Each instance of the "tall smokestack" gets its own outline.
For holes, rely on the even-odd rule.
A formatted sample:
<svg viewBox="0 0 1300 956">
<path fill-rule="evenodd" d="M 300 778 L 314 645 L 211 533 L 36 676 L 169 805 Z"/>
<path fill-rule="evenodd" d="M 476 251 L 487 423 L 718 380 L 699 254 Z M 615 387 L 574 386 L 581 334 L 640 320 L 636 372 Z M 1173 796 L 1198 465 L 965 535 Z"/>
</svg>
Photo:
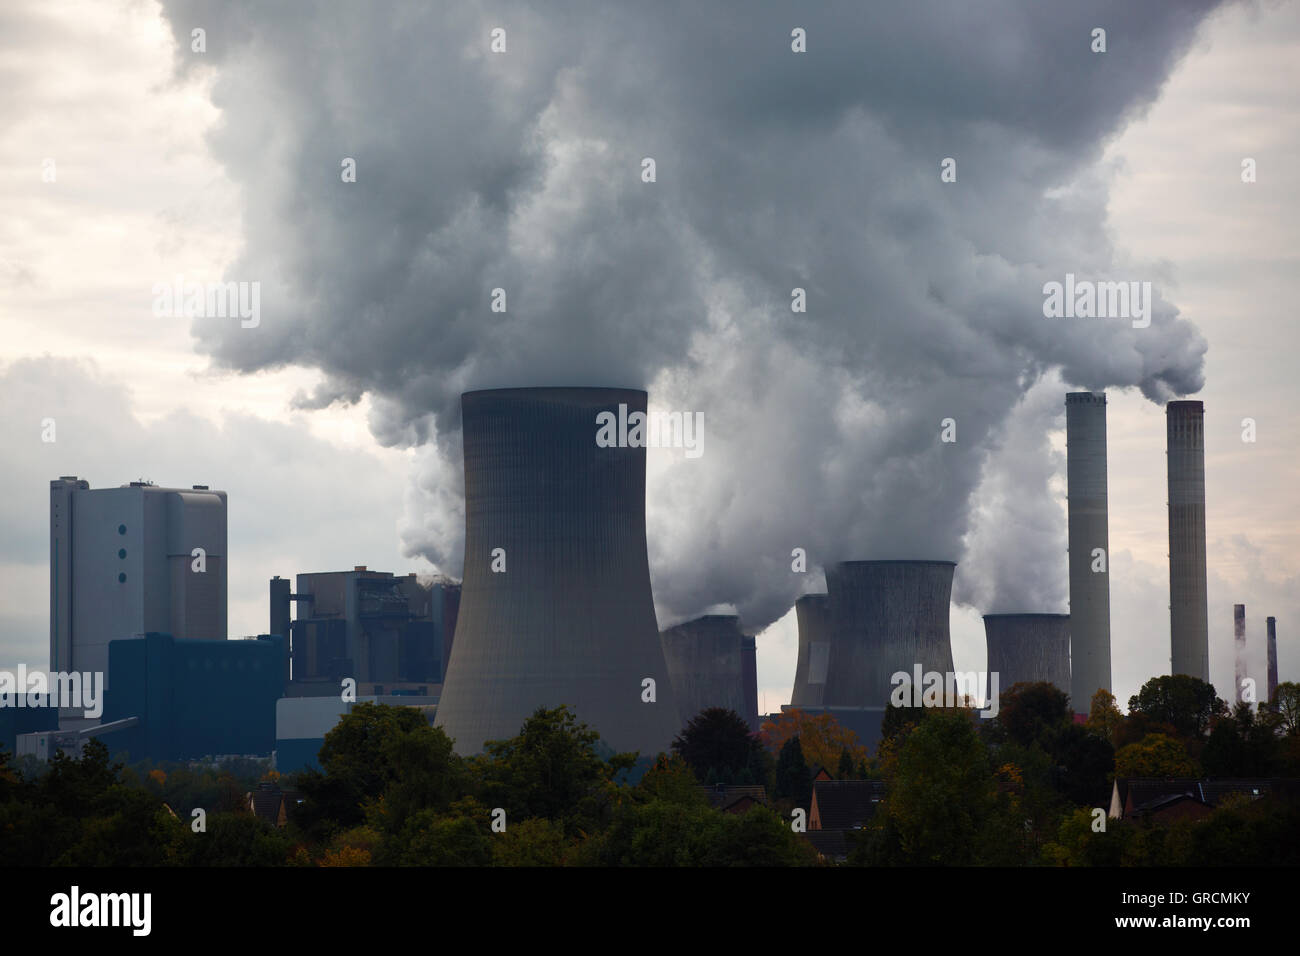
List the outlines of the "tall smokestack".
<svg viewBox="0 0 1300 956">
<path fill-rule="evenodd" d="M 1267 636 L 1267 661 L 1268 701 L 1273 701 L 1278 683 L 1278 674 L 1276 640 L 1276 618 L 1271 616 L 1266 618 Z"/>
<path fill-rule="evenodd" d="M 1247 675 L 1245 617 L 1245 604 L 1234 604 L 1233 612 L 1234 622 L 1234 671 L 1235 685 L 1234 700 L 1238 703 L 1243 702 L 1243 683 Z"/>
<path fill-rule="evenodd" d="M 1106 399 L 1104 393 L 1076 392 L 1066 394 L 1068 535 L 1071 651 L 1071 706 L 1076 713 L 1088 713 L 1093 695 L 1100 689 L 1111 690 L 1111 662 L 1109 606 L 1109 568 L 1106 425 Z"/>
<path fill-rule="evenodd" d="M 462 396 L 466 521 L 464 577 L 454 642 L 435 723 L 454 739 L 458 754 L 476 754 L 487 740 L 513 737 L 536 708 L 567 705 L 617 750 L 653 755 L 667 749 L 681 726 L 660 643 L 651 592 L 645 532 L 645 446 L 598 447 L 598 414 L 608 412 L 619 422 L 648 407 L 645 391 L 608 388 L 519 388 L 469 392 Z M 643 679 L 655 680 L 656 702 L 643 702 Z"/>
<path fill-rule="evenodd" d="M 1209 682 L 1208 615 L 1206 572 L 1206 556 L 1203 401 L 1174 401 L 1167 404 L 1167 448 L 1170 602 L 1171 626 L 1171 673 L 1189 675 Z"/>
<path fill-rule="evenodd" d="M 791 707 L 821 707 L 823 700 L 823 694 L 827 677 L 830 645 L 829 640 L 829 597 L 825 594 L 806 594 L 797 599 L 795 606 L 798 628 L 798 651 L 795 680 L 791 698 Z"/>
<path fill-rule="evenodd" d="M 998 673 L 1000 691 L 1022 682 L 1049 682 L 1068 695 L 1070 691 L 1070 619 L 1068 615 L 1034 613 L 984 614 L 987 648 L 987 673 Z"/>
</svg>

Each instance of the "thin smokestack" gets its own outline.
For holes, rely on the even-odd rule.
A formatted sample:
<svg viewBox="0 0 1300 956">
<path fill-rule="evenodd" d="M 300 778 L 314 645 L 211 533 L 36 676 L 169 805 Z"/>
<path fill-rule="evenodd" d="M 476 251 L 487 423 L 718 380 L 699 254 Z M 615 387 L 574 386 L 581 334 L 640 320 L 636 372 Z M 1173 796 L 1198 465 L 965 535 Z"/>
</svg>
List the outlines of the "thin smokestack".
<svg viewBox="0 0 1300 956">
<path fill-rule="evenodd" d="M 1267 663 L 1268 701 L 1272 702 L 1275 696 L 1278 683 L 1278 673 L 1276 639 L 1276 618 L 1271 616 L 1266 618 L 1267 638 Z"/>
<path fill-rule="evenodd" d="M 1076 713 L 1088 713 L 1093 695 L 1100 689 L 1111 690 L 1111 664 L 1109 602 L 1109 566 L 1106 422 L 1106 402 L 1105 393 L 1077 392 L 1066 394 L 1068 533 L 1071 653 L 1071 706 Z"/>
<path fill-rule="evenodd" d="M 1234 620 L 1234 669 L 1235 687 L 1234 698 L 1237 703 L 1243 702 L 1243 686 L 1246 675 L 1246 644 L 1245 621 L 1245 604 L 1235 604 L 1233 612 Z"/>
<path fill-rule="evenodd" d="M 1173 674 L 1187 674 L 1208 682 L 1209 672 L 1206 557 L 1203 401 L 1174 401 L 1167 404 L 1167 447 L 1171 638 L 1171 669 Z"/>
</svg>

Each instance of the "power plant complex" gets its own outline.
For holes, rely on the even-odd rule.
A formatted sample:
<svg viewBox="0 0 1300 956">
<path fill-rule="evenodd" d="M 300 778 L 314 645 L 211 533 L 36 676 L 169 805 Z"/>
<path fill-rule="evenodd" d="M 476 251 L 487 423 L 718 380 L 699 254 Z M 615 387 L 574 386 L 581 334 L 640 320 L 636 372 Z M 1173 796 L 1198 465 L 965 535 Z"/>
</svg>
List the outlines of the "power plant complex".
<svg viewBox="0 0 1300 956">
<path fill-rule="evenodd" d="M 647 441 L 601 431 L 601 420 L 629 423 L 648 412 L 646 391 L 610 387 L 538 387 L 471 391 L 462 395 L 466 546 L 462 582 L 354 568 L 270 579 L 269 635 L 226 641 L 226 494 L 206 487 L 160 488 L 144 481 L 98 491 L 74 476 L 50 485 L 50 670 L 107 672 L 106 723 L 52 712 L 24 714 L 0 729 L 33 754 L 103 733 L 156 759 L 189 759 L 197 749 L 274 747 L 287 771 L 312 764 L 328 729 L 359 700 L 397 702 L 420 710 L 450 736 L 459 754 L 480 753 L 489 741 L 513 738 L 536 709 L 566 705 L 613 749 L 652 756 L 669 748 L 686 723 L 706 708 L 729 708 L 759 730 L 756 642 L 734 614 L 706 614 L 659 631 L 651 588 L 645 522 Z M 874 747 L 899 674 L 954 673 L 949 623 L 954 561 L 910 559 L 844 560 L 824 565 L 826 593 L 805 593 L 794 602 L 799 647 L 788 709 L 828 714 Z M 1085 713 L 1097 689 L 1112 689 L 1105 394 L 1096 391 L 1066 394 L 1067 498 L 1069 613 L 985 613 L 988 695 L 1022 682 L 1047 682 L 1069 694 L 1073 711 Z M 1208 680 L 1203 403 L 1177 400 L 1167 406 L 1171 672 Z M 1235 700 L 1248 682 L 1244 604 L 1234 608 Z M 1278 688 L 1276 621 L 1267 619 L 1268 696 Z M 242 681 L 243 696 L 220 691 L 228 680 Z"/>
</svg>

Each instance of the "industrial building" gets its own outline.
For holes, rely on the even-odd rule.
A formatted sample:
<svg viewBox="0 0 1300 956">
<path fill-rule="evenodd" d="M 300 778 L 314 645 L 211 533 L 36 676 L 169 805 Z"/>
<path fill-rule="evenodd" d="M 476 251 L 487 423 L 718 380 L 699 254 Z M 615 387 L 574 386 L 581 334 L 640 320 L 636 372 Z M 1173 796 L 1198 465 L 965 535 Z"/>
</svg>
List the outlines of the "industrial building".
<svg viewBox="0 0 1300 956">
<path fill-rule="evenodd" d="M 1247 677 L 1247 649 L 1245 619 L 1245 604 L 1235 604 L 1233 609 L 1234 623 L 1234 689 L 1232 700 L 1236 703 L 1244 703 L 1244 684 Z"/>
<path fill-rule="evenodd" d="M 829 638 L 829 595 L 812 593 L 801 596 L 795 603 L 798 632 L 798 650 L 795 680 L 791 698 L 791 707 L 821 707 L 827 675 L 830 645 Z"/>
<path fill-rule="evenodd" d="M 956 563 L 949 561 L 907 560 L 843 561 L 826 568 L 829 620 L 824 679 L 820 702 L 800 704 L 797 709 L 828 713 L 854 733 L 870 749 L 879 741 L 881 726 L 893 687 L 892 676 L 899 671 L 912 675 L 917 664 L 925 672 L 949 673 L 953 671 L 949 625 L 950 596 Z M 822 675 L 813 645 L 821 642 L 809 640 L 806 687 L 814 686 L 812 678 Z M 809 638 L 817 637 L 817 601 L 804 601 Z M 782 710 L 796 709 L 793 703 Z"/>
<path fill-rule="evenodd" d="M 116 488 L 91 489 L 88 482 L 71 475 L 50 482 L 50 671 L 108 672 L 109 642 L 149 632 L 167 632 L 179 640 L 220 640 L 227 636 L 227 494 L 198 484 L 189 489 L 161 488 L 147 482 L 135 482 Z"/>
<path fill-rule="evenodd" d="M 109 682 L 102 715 L 105 725 L 138 717 L 138 723 L 104 736 L 112 753 L 128 752 L 130 760 L 172 761 L 219 755 L 269 756 L 274 746 L 276 702 L 284 692 L 284 641 L 276 634 L 241 640 L 179 640 L 166 633 L 152 633 L 137 638 L 112 641 L 109 647 Z"/>
<path fill-rule="evenodd" d="M 1025 682 L 1049 682 L 1066 694 L 1070 694 L 1070 615 L 1039 613 L 984 614 L 987 649 L 986 673 L 998 673 L 999 690 L 1005 690 L 1014 684 Z M 992 688 L 985 687 L 986 701 Z"/>
<path fill-rule="evenodd" d="M 1109 590 L 1109 567 L 1106 418 L 1106 399 L 1104 393 L 1074 392 L 1066 394 L 1067 490 L 1070 623 L 1071 643 L 1071 705 L 1075 713 L 1088 713 L 1092 698 L 1098 689 L 1112 690 Z"/>
<path fill-rule="evenodd" d="M 756 702 L 751 713 L 746 677 L 745 636 L 736 615 L 710 614 L 684 622 L 664 630 L 660 637 L 666 664 L 678 705 L 683 726 L 707 708 L 718 707 L 734 711 L 753 725 L 757 718 Z M 752 648 L 753 639 L 747 638 Z"/>
<path fill-rule="evenodd" d="M 660 642 L 651 592 L 645 530 L 646 446 L 622 439 L 609 448 L 597 443 L 598 415 L 605 413 L 624 422 L 647 408 L 647 393 L 629 388 L 501 388 L 462 395 L 466 532 L 463 584 L 457 630 L 436 719 L 464 755 L 481 751 L 486 740 L 512 738 L 536 708 L 566 705 L 616 750 L 652 755 L 668 749 L 682 724 Z"/>
<path fill-rule="evenodd" d="M 752 635 L 744 635 L 742 641 L 742 676 L 745 704 L 745 710 L 741 712 L 754 734 L 760 730 L 757 673 L 756 637 Z"/>
<path fill-rule="evenodd" d="M 1204 408 L 1202 401 L 1172 401 L 1167 404 L 1167 452 L 1171 649 L 1171 673 L 1189 675 L 1209 682 L 1208 614 L 1206 563 Z"/>
<path fill-rule="evenodd" d="M 358 693 L 383 695 L 403 691 L 425 695 L 438 693 L 455 632 L 460 596 L 460 585 L 447 581 L 421 582 L 414 573 L 399 576 L 358 566 L 348 571 L 297 574 L 294 592 L 290 591 L 288 579 L 277 576 L 270 581 L 270 632 L 286 636 L 290 643 L 291 681 L 286 691 L 289 696 L 339 696 L 342 679 L 355 679 Z M 290 602 L 297 603 L 297 619 L 290 621 Z"/>
</svg>

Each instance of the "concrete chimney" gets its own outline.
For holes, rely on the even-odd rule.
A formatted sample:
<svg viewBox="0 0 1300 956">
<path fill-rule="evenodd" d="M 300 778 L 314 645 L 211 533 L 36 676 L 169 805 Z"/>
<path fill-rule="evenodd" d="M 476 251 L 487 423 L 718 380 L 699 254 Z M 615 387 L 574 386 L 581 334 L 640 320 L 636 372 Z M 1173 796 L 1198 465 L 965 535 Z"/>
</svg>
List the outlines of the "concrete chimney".
<svg viewBox="0 0 1300 956">
<path fill-rule="evenodd" d="M 1235 702 L 1239 703 L 1243 702 L 1243 683 L 1247 675 L 1245 618 L 1245 604 L 1235 604 L 1233 609 L 1234 625 L 1234 680 L 1235 688 L 1233 698 Z"/>
<path fill-rule="evenodd" d="M 1106 399 L 1104 393 L 1078 392 L 1066 394 L 1068 533 L 1071 654 L 1071 707 L 1075 713 L 1089 713 L 1092 698 L 1098 689 L 1112 690 L 1109 606 L 1109 567 L 1106 420 Z"/>
<path fill-rule="evenodd" d="M 1267 659 L 1268 701 L 1273 701 L 1278 683 L 1278 673 L 1276 639 L 1276 618 L 1271 616 L 1266 618 L 1267 636 Z"/>
<path fill-rule="evenodd" d="M 1167 447 L 1171 638 L 1171 673 L 1190 675 L 1209 682 L 1208 619 L 1206 557 L 1203 401 L 1174 401 L 1167 404 Z"/>
</svg>

